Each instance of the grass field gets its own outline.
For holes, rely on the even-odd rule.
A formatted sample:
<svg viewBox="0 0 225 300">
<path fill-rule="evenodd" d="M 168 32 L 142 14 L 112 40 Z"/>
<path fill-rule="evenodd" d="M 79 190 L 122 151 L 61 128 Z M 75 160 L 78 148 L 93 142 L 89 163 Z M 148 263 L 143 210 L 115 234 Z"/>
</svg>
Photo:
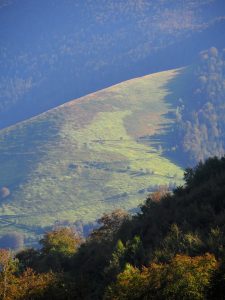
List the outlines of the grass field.
<svg viewBox="0 0 225 300">
<path fill-rule="evenodd" d="M 11 193 L 8 197 L 0 199 L 0 235 L 13 231 L 22 231 L 25 235 L 28 242 L 37 237 L 37 233 L 51 226 L 58 220 L 68 220 L 72 222 L 79 219 L 85 222 L 94 221 L 104 213 L 117 208 L 133 209 L 143 202 L 147 194 L 159 185 L 182 184 L 183 169 L 165 156 L 163 150 L 163 142 L 159 139 L 155 141 L 154 136 L 162 134 L 168 130 L 173 122 L 173 117 L 177 99 L 181 96 L 179 88 L 171 90 L 170 85 L 180 79 L 181 75 L 185 73 L 185 69 L 178 69 L 158 73 L 127 81 L 117 85 L 70 102 L 29 120 L 3 130 L 0 134 L 0 185 L 8 187 Z"/>
</svg>

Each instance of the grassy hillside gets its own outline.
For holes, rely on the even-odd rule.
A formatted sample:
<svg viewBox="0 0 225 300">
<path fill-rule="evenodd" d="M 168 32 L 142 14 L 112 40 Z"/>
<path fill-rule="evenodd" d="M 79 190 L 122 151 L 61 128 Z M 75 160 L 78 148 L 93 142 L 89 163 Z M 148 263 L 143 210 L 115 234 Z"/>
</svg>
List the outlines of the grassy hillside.
<svg viewBox="0 0 225 300">
<path fill-rule="evenodd" d="M 27 238 L 33 238 L 40 230 L 52 225 L 56 221 L 68 220 L 72 222 L 79 220 L 86 222 L 93 221 L 104 213 L 117 208 L 132 209 L 138 206 L 147 194 L 153 190 L 159 185 L 181 183 L 183 174 L 181 167 L 174 162 L 165 157 L 162 151 L 162 140 L 154 136 L 161 136 L 168 131 L 173 121 L 176 103 L 183 93 L 182 88 L 187 79 L 188 69 L 177 69 L 158 73 L 127 81 L 65 104 L 29 120 L 1 131 L 0 138 L 0 185 L 7 187 L 10 191 L 10 196 L 0 198 L 0 209 L 1 235 L 10 231 L 22 231 L 26 233 Z"/>
</svg>

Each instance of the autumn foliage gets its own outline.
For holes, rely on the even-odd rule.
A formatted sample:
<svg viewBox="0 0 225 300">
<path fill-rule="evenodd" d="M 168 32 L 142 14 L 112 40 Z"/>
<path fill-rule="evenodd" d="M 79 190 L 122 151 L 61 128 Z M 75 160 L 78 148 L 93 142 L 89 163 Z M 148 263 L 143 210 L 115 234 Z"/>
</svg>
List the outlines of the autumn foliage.
<svg viewBox="0 0 225 300">
<path fill-rule="evenodd" d="M 98 226 L 86 240 L 82 239 L 74 230 L 68 227 L 59 227 L 45 234 L 40 242 L 40 249 L 25 249 L 16 255 L 5 249 L 0 250 L 0 300 L 7 300 L 102 300 L 224 300 L 225 276 L 225 190 L 224 186 L 225 178 L 225 158 L 212 158 L 203 163 L 199 163 L 195 168 L 186 170 L 185 175 L 185 185 L 174 190 L 173 194 L 163 190 L 148 196 L 144 204 L 140 208 L 139 212 L 132 216 L 122 210 L 118 210 L 104 215 L 98 220 Z"/>
<path fill-rule="evenodd" d="M 175 299 L 192 300 L 202 300 L 206 299 L 207 288 L 210 286 L 210 281 L 213 273 L 217 267 L 217 262 L 214 256 L 209 254 L 206 254 L 202 256 L 192 257 L 184 255 L 177 255 L 167 264 L 159 264 L 153 263 L 148 267 L 144 267 L 141 269 L 128 265 L 126 267 L 124 271 L 118 275 L 116 283 L 108 287 L 107 291 L 105 295 L 105 299 L 112 299 L 116 300 L 125 299 L 166 299 L 171 300 Z"/>
</svg>

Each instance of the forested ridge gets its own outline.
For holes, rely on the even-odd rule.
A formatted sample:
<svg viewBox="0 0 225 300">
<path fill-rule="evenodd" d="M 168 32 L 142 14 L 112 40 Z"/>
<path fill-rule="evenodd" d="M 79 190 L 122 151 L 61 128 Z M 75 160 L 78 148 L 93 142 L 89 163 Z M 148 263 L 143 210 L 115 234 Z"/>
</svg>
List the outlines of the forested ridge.
<svg viewBox="0 0 225 300">
<path fill-rule="evenodd" d="M 148 197 L 138 213 L 132 216 L 121 210 L 117 210 L 110 214 L 103 215 L 99 222 L 99 227 L 92 232 L 86 240 L 80 236 L 69 227 L 56 227 L 53 231 L 46 233 L 40 242 L 40 249 L 26 249 L 14 254 L 5 249 L 1 250 L 0 261 L 0 299 L 193 299 L 224 299 L 225 270 L 224 255 L 225 229 L 225 157 L 219 158 L 209 158 L 205 163 L 200 163 L 194 168 L 186 169 L 184 176 L 185 183 L 183 187 L 178 187 L 171 193 L 162 188 Z"/>
</svg>

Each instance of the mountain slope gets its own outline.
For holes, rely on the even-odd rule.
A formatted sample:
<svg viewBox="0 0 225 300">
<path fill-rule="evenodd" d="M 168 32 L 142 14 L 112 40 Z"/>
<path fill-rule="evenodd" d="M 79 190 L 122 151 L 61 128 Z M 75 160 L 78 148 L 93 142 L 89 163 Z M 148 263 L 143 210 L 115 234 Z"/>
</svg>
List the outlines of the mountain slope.
<svg viewBox="0 0 225 300">
<path fill-rule="evenodd" d="M 158 73 L 127 81 L 62 105 L 27 121 L 20 123 L 1 131 L 0 138 L 1 163 L 0 176 L 1 186 L 7 187 L 10 191 L 10 195 L 2 197 L 0 210 L 1 234 L 14 230 L 26 232 L 28 238 L 38 233 L 58 220 L 82 220 L 86 222 L 93 221 L 103 213 L 117 208 L 134 209 L 143 199 L 143 195 L 155 189 L 158 185 L 182 183 L 182 168 L 165 157 L 162 151 L 162 140 L 153 138 L 166 132 L 173 123 L 175 104 L 184 92 L 183 85 L 187 82 L 188 68 L 182 68 Z"/>
</svg>

